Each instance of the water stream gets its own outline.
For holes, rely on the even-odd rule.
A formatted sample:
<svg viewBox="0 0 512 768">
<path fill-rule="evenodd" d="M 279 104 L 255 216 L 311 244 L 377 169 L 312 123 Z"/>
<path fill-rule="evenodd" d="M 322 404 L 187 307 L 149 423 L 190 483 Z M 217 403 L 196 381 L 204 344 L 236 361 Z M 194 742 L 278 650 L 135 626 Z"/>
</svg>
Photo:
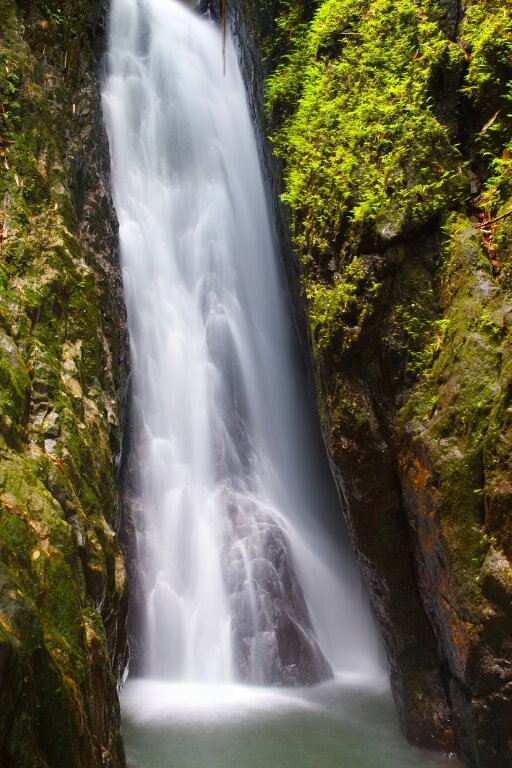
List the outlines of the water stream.
<svg viewBox="0 0 512 768">
<path fill-rule="evenodd" d="M 134 414 L 137 487 L 136 554 L 141 574 L 141 611 L 137 617 L 142 653 L 137 679 L 128 681 L 122 700 L 129 757 L 138 768 L 217 766 L 416 766 L 435 764 L 403 743 L 399 737 L 371 623 L 339 519 L 339 510 L 295 347 L 285 289 L 259 167 L 257 148 L 234 48 L 228 35 L 224 70 L 219 28 L 174 0 L 112 0 L 108 73 L 102 97 L 112 156 L 113 195 L 120 226 L 121 259 L 132 356 L 132 410 Z M 391 729 L 392 761 L 380 762 L 355 758 L 351 745 L 373 732 L 375 744 L 383 730 Z M 325 759 L 320 755 L 325 739 L 328 746 Z"/>
</svg>

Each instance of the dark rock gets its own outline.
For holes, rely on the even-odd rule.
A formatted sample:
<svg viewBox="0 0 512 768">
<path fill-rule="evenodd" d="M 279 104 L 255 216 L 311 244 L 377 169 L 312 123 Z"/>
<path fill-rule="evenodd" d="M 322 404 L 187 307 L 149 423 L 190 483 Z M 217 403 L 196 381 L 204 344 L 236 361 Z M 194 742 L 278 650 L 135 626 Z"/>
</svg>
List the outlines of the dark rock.
<svg viewBox="0 0 512 768">
<path fill-rule="evenodd" d="M 224 575 L 231 608 L 235 666 L 240 679 L 250 683 L 281 685 L 306 685 L 319 682 L 332 676 L 332 672 L 317 643 L 302 590 L 294 569 L 287 537 L 276 513 L 249 494 L 237 493 L 230 491 L 226 500 L 229 516 L 226 528 L 223 560 L 225 564 Z"/>
</svg>

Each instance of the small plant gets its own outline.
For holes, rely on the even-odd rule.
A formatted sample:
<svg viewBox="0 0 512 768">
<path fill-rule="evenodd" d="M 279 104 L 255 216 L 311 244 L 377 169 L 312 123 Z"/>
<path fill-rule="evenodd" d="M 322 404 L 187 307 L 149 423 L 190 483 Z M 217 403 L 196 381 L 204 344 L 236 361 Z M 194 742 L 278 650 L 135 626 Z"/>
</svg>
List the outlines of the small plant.
<svg viewBox="0 0 512 768">
<path fill-rule="evenodd" d="M 490 339 L 493 343 L 497 344 L 501 343 L 503 335 L 503 329 L 492 320 L 487 313 L 483 312 L 479 319 L 478 324 L 483 331 L 488 335 Z"/>
<path fill-rule="evenodd" d="M 62 25 L 65 21 L 65 17 L 61 8 L 53 8 L 47 3 L 43 0 L 39 0 L 39 4 L 42 12 L 47 19 L 57 26 Z"/>
<path fill-rule="evenodd" d="M 482 193 L 477 202 L 488 217 L 494 218 L 499 212 L 502 206 L 512 195 L 512 10 L 497 0 L 482 0 L 477 3 L 473 3 L 467 8 L 461 30 L 462 38 L 470 54 L 468 70 L 463 91 L 467 99 L 483 113 L 488 110 L 489 117 L 477 138 L 486 174 Z"/>
<path fill-rule="evenodd" d="M 20 113 L 21 109 L 21 105 L 17 97 L 20 89 L 21 79 L 20 75 L 13 69 L 13 65 L 9 61 L 5 61 L 2 68 L 3 72 L 0 68 L 0 94 L 1 98 L 0 107 L 0 114 L 3 124 L 4 136 L 0 138 L 0 143 L 6 143 L 5 139 L 10 138 L 10 133 L 21 118 Z"/>
<path fill-rule="evenodd" d="M 333 285 L 329 286 L 313 281 L 307 281 L 305 288 L 308 305 L 310 323 L 318 349 L 325 348 L 332 342 L 336 334 L 344 329 L 343 316 L 349 314 L 353 316 L 351 325 L 360 324 L 363 320 L 367 310 L 367 303 L 357 296 L 362 293 L 361 289 L 366 279 L 365 272 L 359 260 L 356 256 L 341 275 L 337 276 Z M 377 290 L 378 284 L 372 284 L 370 291 Z"/>
</svg>

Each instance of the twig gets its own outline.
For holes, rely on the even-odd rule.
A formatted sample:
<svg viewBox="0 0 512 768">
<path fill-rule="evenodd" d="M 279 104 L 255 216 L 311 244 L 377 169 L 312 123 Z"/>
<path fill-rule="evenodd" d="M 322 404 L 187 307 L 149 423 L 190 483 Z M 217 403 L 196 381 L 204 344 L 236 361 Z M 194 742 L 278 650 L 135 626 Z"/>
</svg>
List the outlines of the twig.
<svg viewBox="0 0 512 768">
<path fill-rule="evenodd" d="M 493 224 L 512 214 L 512 209 L 492 219 L 487 220 L 477 225 L 480 228 L 484 226 L 486 226 L 490 224 Z"/>
</svg>

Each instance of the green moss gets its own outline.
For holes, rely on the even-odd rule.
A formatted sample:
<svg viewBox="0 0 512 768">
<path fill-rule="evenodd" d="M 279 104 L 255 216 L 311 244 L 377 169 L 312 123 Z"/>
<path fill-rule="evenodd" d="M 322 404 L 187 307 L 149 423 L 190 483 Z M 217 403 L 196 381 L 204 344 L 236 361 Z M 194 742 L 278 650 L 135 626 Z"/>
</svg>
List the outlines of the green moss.
<svg viewBox="0 0 512 768">
<path fill-rule="evenodd" d="M 446 207 L 446 201 L 456 202 L 465 193 L 458 152 L 451 143 L 448 130 L 437 119 L 432 108 L 431 82 L 438 67 L 461 69 L 463 58 L 460 48 L 447 40 L 413 0 L 362 2 L 328 0 L 320 6 L 307 32 L 300 35 L 295 52 L 269 79 L 268 106 L 281 114 L 291 111 L 273 137 L 277 153 L 286 159 L 284 199 L 292 209 L 297 244 L 302 255 L 332 253 L 334 243 L 358 245 L 361 239 L 386 240 L 422 224 Z M 287 108 L 288 100 L 298 106 Z"/>
<path fill-rule="evenodd" d="M 428 373 L 435 357 L 439 353 L 448 321 L 437 317 L 435 296 L 431 277 L 422 266 L 411 261 L 405 268 L 399 280 L 400 285 L 394 287 L 391 308 L 386 321 L 384 347 L 388 348 L 392 346 L 402 351 L 405 380 L 410 383 Z"/>
<path fill-rule="evenodd" d="M 2 435 L 8 439 L 12 434 L 18 441 L 23 434 L 26 424 L 28 405 L 28 398 L 30 383 L 26 368 L 15 344 L 6 334 L 0 332 L 0 422 Z"/>
<path fill-rule="evenodd" d="M 98 312 L 95 281 L 93 273 L 84 271 L 77 282 L 75 289 L 71 295 L 68 307 L 69 319 L 68 335 L 71 340 L 75 339 L 81 341 L 81 346 L 79 366 L 79 374 L 82 387 L 86 390 L 92 386 L 97 379 L 100 369 L 100 350 L 97 335 L 97 324 Z"/>
<path fill-rule="evenodd" d="M 58 635 L 65 640 L 72 654 L 76 656 L 77 652 L 83 645 L 83 635 L 80 598 L 77 586 L 76 574 L 71 568 L 68 561 L 54 553 L 51 557 L 45 559 L 45 577 L 51 586 L 48 592 L 47 602 L 44 609 L 48 617 L 47 622 Z M 79 669 L 75 669 L 76 679 L 80 676 Z"/>
<path fill-rule="evenodd" d="M 335 425 L 343 424 L 344 429 L 348 430 L 351 435 L 365 433 L 366 429 L 371 426 L 372 416 L 371 404 L 364 397 L 362 392 L 351 386 L 342 376 L 338 376 L 335 384 L 333 393 L 328 400 L 329 410 L 332 415 L 332 420 Z"/>
<path fill-rule="evenodd" d="M 43 649 L 34 653 L 32 661 L 34 672 L 34 680 L 42 704 L 37 708 L 35 726 L 38 737 L 38 742 L 43 753 L 51 755 L 52 763 L 52 768 L 68 768 L 71 750 L 76 747 L 76 738 L 74 734 L 72 715 L 74 704 L 69 698 L 69 693 L 66 689 L 65 682 L 62 677 L 62 673 L 49 656 Z"/>
<path fill-rule="evenodd" d="M 28 715 L 24 714 L 14 722 L 11 739 L 12 743 L 12 750 L 11 765 L 15 768 L 50 768 L 49 764 L 41 753 L 33 738 L 33 721 Z"/>
<path fill-rule="evenodd" d="M 466 8 L 460 31 L 461 38 L 470 56 L 464 89 L 471 99 L 488 101 L 493 96 L 504 94 L 510 85 L 509 80 L 512 67 L 512 10 L 500 0 L 472 0 Z"/>
<path fill-rule="evenodd" d="M 367 289 L 369 279 L 359 260 L 356 256 L 343 273 L 336 276 L 331 286 L 310 280 L 305 282 L 305 290 L 308 306 L 309 319 L 315 343 L 320 350 L 333 342 L 334 338 L 343 332 L 346 338 L 339 340 L 341 349 L 348 347 L 356 338 L 365 319 L 368 308 L 368 302 L 363 299 L 366 288 L 370 295 L 379 290 L 378 284 L 374 283 Z"/>
<path fill-rule="evenodd" d="M 512 13 L 510 8 L 497 0 L 483 0 L 479 2 L 472 2 L 467 9 L 461 27 L 461 36 L 463 44 L 468 52 L 469 66 L 462 90 L 474 110 L 482 116 L 476 139 L 478 151 L 474 164 L 482 166 L 485 176 L 482 193 L 478 201 L 488 215 L 494 216 L 501 212 L 503 204 L 512 194 Z"/>
<path fill-rule="evenodd" d="M 508 359 L 509 317 L 507 295 L 496 285 L 482 248 L 478 232 L 464 216 L 452 218 L 447 227 L 448 238 L 442 274 L 441 301 L 443 333 L 436 355 L 426 369 L 424 377 L 401 413 L 401 423 L 414 431 L 431 458 L 436 477 L 435 503 L 440 515 L 440 527 L 454 582 L 460 600 L 474 612 L 482 600 L 476 579 L 496 532 L 486 522 L 487 494 L 491 492 L 498 462 L 503 473 L 503 454 L 510 449 L 510 435 L 506 428 L 505 403 L 510 404 L 507 368 L 503 369 L 503 359 Z M 503 441 L 499 451 L 497 441 Z"/>
<path fill-rule="evenodd" d="M 9 766 L 67 768 L 120 763 L 112 748 L 117 730 L 115 692 L 102 617 L 97 611 L 102 606 L 106 616 L 114 616 L 119 596 L 111 561 L 119 555 L 114 536 L 102 522 L 107 517 L 115 526 L 118 512 L 113 486 L 112 461 L 101 380 L 113 401 L 110 367 L 98 338 L 101 324 L 93 270 L 86 265 L 74 203 L 76 191 L 72 157 L 83 153 L 97 104 L 93 80 L 94 62 L 90 47 L 90 21 L 97 5 L 94 0 L 24 3 L 0 0 L 2 27 L 0 48 L 0 343 L 0 576 L 9 585 L 2 593 L 0 640 L 7 647 L 10 699 L 0 698 L 3 719 L 11 725 L 6 733 L 0 733 L 0 763 L 6 746 Z M 95 251 L 105 250 L 107 206 L 95 220 Z M 96 636 L 92 655 L 90 636 Z"/>
<path fill-rule="evenodd" d="M 25 522 L 17 515 L 15 510 L 11 509 L 12 505 L 8 499 L 3 499 L 0 511 L 0 518 L 2 545 L 7 548 L 10 554 L 16 556 L 16 559 L 20 561 L 22 566 L 28 566 L 28 560 L 25 556 L 29 549 L 31 544 L 34 545 L 35 541 L 34 537 L 30 535 Z"/>
</svg>

